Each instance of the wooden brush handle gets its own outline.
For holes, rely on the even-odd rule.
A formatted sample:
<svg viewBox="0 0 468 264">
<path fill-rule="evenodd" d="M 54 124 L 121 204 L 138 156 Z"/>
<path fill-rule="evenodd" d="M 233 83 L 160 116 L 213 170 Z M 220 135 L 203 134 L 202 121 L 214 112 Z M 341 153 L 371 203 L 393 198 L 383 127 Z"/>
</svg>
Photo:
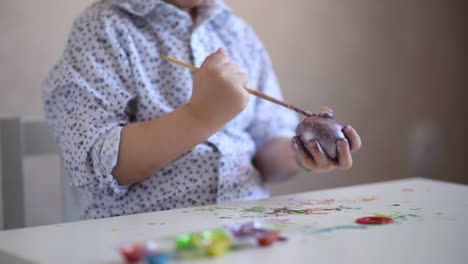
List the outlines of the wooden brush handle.
<svg viewBox="0 0 468 264">
<path fill-rule="evenodd" d="M 295 111 L 298 113 L 308 117 L 312 115 L 311 113 L 291 104 L 286 103 L 282 101 L 265 94 L 261 92 L 245 86 L 244 89 L 249 93 L 260 98 L 267 100 L 271 102 L 282 106 Z M 179 65 L 187 68 L 195 72 L 199 69 L 193 65 L 187 63 L 167 55 L 161 54 L 161 58 L 165 59 Z"/>
</svg>

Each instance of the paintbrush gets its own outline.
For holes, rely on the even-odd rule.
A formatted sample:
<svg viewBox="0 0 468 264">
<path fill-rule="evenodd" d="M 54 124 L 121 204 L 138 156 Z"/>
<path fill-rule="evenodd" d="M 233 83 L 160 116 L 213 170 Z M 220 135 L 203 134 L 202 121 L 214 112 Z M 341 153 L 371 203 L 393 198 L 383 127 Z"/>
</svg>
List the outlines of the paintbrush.
<svg viewBox="0 0 468 264">
<path fill-rule="evenodd" d="M 249 93 L 260 98 L 267 100 L 271 102 L 282 106 L 297 112 L 298 113 L 308 117 L 312 116 L 312 113 L 311 113 L 300 108 L 294 105 L 286 103 L 282 101 L 265 94 L 261 92 L 245 86 L 244 89 Z M 160 56 L 164 59 L 172 62 L 179 65 L 187 68 L 195 72 L 199 69 L 198 68 L 188 63 L 184 62 L 172 57 L 167 55 L 161 54 Z"/>
</svg>

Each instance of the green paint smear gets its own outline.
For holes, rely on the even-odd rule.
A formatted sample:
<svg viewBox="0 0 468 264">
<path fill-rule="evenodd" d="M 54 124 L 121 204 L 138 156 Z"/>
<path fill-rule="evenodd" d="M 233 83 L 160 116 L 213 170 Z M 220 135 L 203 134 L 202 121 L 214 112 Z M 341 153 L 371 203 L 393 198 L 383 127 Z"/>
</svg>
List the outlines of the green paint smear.
<svg viewBox="0 0 468 264">
<path fill-rule="evenodd" d="M 422 216 L 415 214 L 408 214 L 408 216 L 413 217 L 421 218 Z"/>
<path fill-rule="evenodd" d="M 408 217 L 421 218 L 422 218 L 422 216 L 415 214 L 407 214 L 395 213 L 393 214 L 374 214 L 375 216 L 386 217 L 392 218 L 393 220 L 398 221 L 407 221 L 408 219 Z"/>
<path fill-rule="evenodd" d="M 262 213 L 270 210 L 264 206 L 254 206 L 256 207 L 246 208 L 241 211 L 242 212 L 253 212 Z"/>
<path fill-rule="evenodd" d="M 287 207 L 275 208 L 268 208 L 264 206 L 257 206 L 248 208 L 244 208 L 241 212 L 256 213 L 262 213 L 272 215 L 301 215 L 322 214 L 326 214 L 331 211 L 354 210 L 358 210 L 362 207 L 354 207 L 339 205 L 341 206 L 328 208 L 326 207 L 321 207 L 306 209 L 292 209 Z"/>
<path fill-rule="evenodd" d="M 193 210 L 196 211 L 209 211 L 211 212 L 219 210 L 236 210 L 235 208 L 221 207 L 210 207 L 206 208 L 198 208 Z"/>
<path fill-rule="evenodd" d="M 336 208 L 336 209 L 347 210 L 359 210 L 363 208 L 361 207 L 357 207 L 345 206 L 341 205 L 337 207 Z"/>
<path fill-rule="evenodd" d="M 368 228 L 367 226 L 357 225 L 339 225 L 341 226 L 336 226 L 324 228 L 313 230 L 306 232 L 309 234 L 316 234 L 327 233 L 332 232 L 338 230 L 364 230 Z"/>
<path fill-rule="evenodd" d="M 311 214 L 311 212 L 306 210 L 305 208 L 304 210 L 298 209 L 290 209 L 286 207 L 282 208 L 277 208 L 273 209 L 273 213 L 276 214 L 289 214 L 304 215 Z"/>
</svg>

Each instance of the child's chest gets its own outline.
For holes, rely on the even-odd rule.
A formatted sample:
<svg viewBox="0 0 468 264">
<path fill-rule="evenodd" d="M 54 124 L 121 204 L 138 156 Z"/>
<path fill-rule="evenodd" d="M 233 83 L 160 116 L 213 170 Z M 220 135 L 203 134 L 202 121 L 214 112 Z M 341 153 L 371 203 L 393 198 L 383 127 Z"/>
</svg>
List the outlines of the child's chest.
<svg viewBox="0 0 468 264">
<path fill-rule="evenodd" d="M 193 74 L 190 70 L 162 59 L 160 55 L 165 54 L 199 67 L 207 57 L 219 48 L 223 48 L 229 56 L 232 62 L 238 65 L 241 69 L 249 74 L 249 87 L 256 87 L 257 72 L 247 60 L 248 53 L 247 47 L 238 41 L 234 30 L 216 31 L 207 26 L 201 27 L 189 34 L 165 30 L 161 27 L 155 26 L 148 26 L 141 30 L 133 33 L 132 40 L 128 48 L 129 60 L 131 64 L 134 91 L 137 95 L 131 111 L 136 121 L 143 121 L 159 117 L 172 111 L 179 106 L 189 101 L 192 94 L 192 80 Z M 256 100 L 253 96 L 244 111 L 226 126 L 231 129 L 244 129 L 252 122 Z"/>
</svg>

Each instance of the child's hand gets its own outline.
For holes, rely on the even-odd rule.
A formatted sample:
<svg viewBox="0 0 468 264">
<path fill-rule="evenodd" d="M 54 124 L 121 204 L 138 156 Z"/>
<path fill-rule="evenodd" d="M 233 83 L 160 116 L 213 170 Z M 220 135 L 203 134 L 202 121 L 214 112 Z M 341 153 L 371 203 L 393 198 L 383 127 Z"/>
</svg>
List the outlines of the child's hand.
<svg viewBox="0 0 468 264">
<path fill-rule="evenodd" d="M 247 82 L 247 75 L 241 71 L 238 66 L 230 62 L 228 57 L 220 48 L 219 50 L 207 57 L 204 62 L 194 76 L 192 97 L 187 104 L 194 115 L 206 125 L 210 127 L 216 127 L 218 128 L 223 126 L 243 110 L 247 104 L 249 99 L 249 94 L 244 88 Z"/>
<path fill-rule="evenodd" d="M 357 132 L 349 125 L 343 128 L 343 132 L 348 140 L 338 139 L 337 146 L 338 156 L 336 160 L 330 159 L 323 150 L 316 140 L 312 140 L 304 144 L 297 136 L 292 139 L 293 143 L 293 147 L 296 154 L 296 158 L 300 166 L 308 171 L 319 172 L 326 172 L 336 168 L 347 170 L 352 167 L 352 158 L 351 153 L 359 150 L 362 144 L 361 139 Z"/>
</svg>

